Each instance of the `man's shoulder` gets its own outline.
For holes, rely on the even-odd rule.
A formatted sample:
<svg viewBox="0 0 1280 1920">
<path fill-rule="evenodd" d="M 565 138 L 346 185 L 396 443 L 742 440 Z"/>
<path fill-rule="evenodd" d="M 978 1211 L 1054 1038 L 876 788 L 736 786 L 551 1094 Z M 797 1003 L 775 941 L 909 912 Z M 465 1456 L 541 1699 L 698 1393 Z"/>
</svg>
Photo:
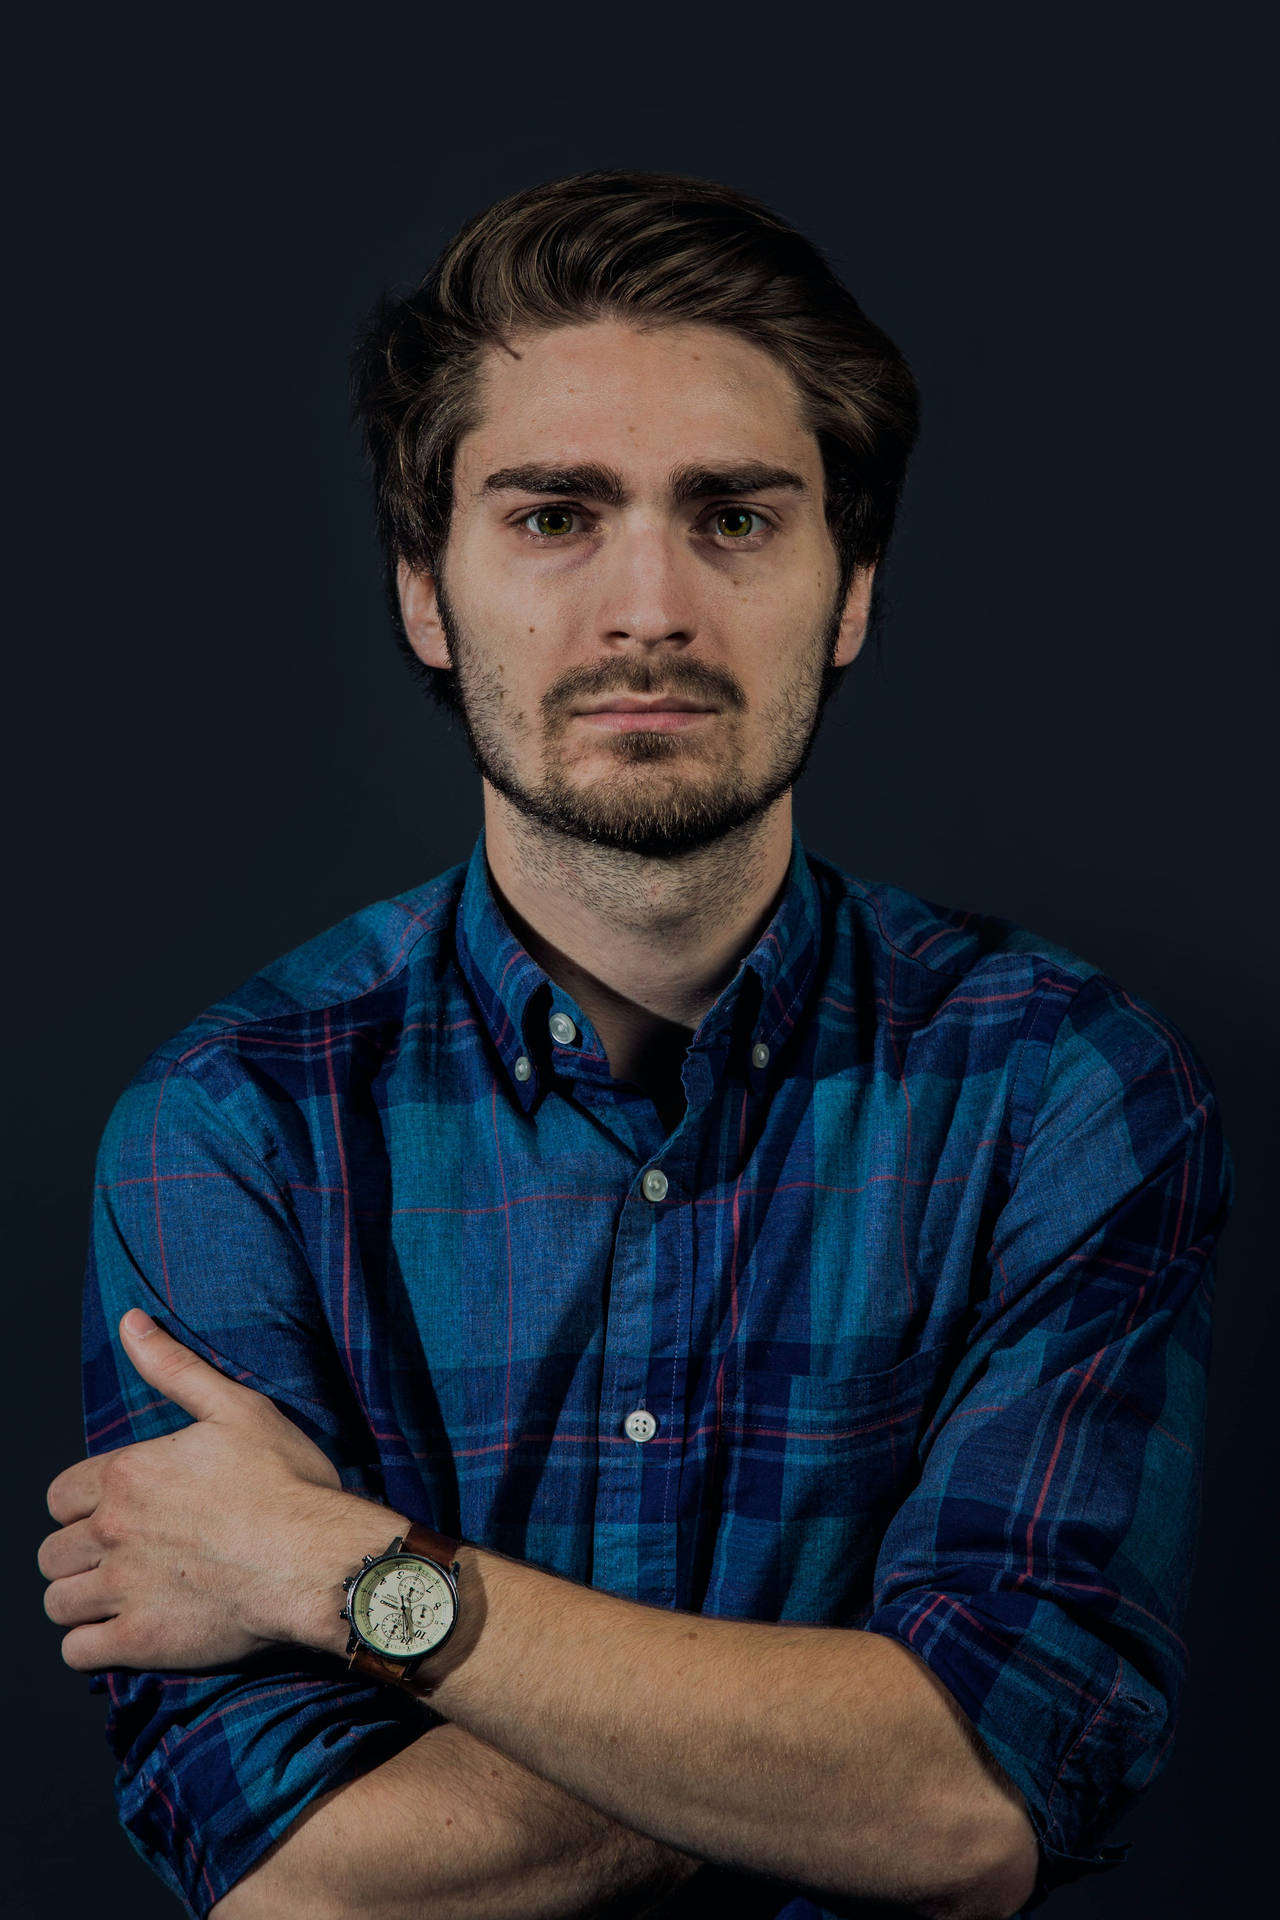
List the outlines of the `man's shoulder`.
<svg viewBox="0 0 1280 1920">
<path fill-rule="evenodd" d="M 808 854 L 834 929 L 834 965 L 846 973 L 850 998 L 875 1008 L 892 1025 L 895 1055 L 902 1056 L 904 1040 L 927 1029 L 946 1046 L 964 1028 L 963 1056 L 970 1065 L 980 1053 L 1002 1054 L 1045 1094 L 1052 1087 L 1075 1089 L 1108 1081 L 1117 1091 L 1140 1080 L 1167 1075 L 1183 1111 L 1198 1105 L 1213 1085 L 1207 1066 L 1184 1030 L 1152 1002 L 1073 948 L 1004 915 L 944 904 L 893 883 L 861 879 L 812 853 Z"/>
<path fill-rule="evenodd" d="M 947 905 L 892 882 L 859 878 L 811 850 L 807 853 L 839 940 L 847 941 L 850 961 L 868 963 L 878 972 L 918 974 L 921 988 L 944 995 L 957 983 L 979 970 L 1051 975 L 1077 987 L 1102 974 L 1102 970 L 1079 952 L 1008 917 L 975 908 Z"/>
<path fill-rule="evenodd" d="M 321 1031 L 346 1034 L 375 1025 L 384 1032 L 403 1018 L 411 993 L 417 1003 L 440 977 L 442 955 L 452 954 L 453 924 L 467 869 L 465 861 L 404 892 L 369 903 L 271 961 L 202 1012 L 150 1054 L 136 1077 L 141 1080 L 167 1075 L 179 1066 L 206 1078 L 245 1044 L 289 1043 L 290 1036 Z"/>
</svg>

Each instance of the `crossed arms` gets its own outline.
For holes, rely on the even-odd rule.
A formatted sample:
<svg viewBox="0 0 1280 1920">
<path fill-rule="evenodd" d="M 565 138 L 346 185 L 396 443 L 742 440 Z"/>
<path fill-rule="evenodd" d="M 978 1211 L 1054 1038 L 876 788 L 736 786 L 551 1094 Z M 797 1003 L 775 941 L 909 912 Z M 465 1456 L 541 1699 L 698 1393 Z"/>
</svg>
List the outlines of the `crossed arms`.
<svg viewBox="0 0 1280 1920">
<path fill-rule="evenodd" d="M 477 1547 L 465 1549 L 462 1627 L 434 1666 L 438 1720 L 395 1688 L 356 1685 L 341 1668 L 337 1583 L 410 1517 L 411 1472 L 376 1505 L 347 1379 L 307 1316 L 317 1285 L 266 1140 L 248 1144 L 239 1086 L 215 1097 L 165 1060 L 139 1079 L 105 1136 L 85 1325 L 91 1458 L 54 1483 L 54 1533 L 40 1555 L 71 1664 L 106 1673 L 125 1824 L 194 1913 L 351 1912 L 573 1913 L 699 1891 L 703 1873 L 732 1872 L 773 1911 L 800 1887 L 837 1906 L 866 1896 L 937 1914 L 1010 1914 L 1028 1894 L 1035 1834 L 1057 1870 L 1108 1864 L 1080 1848 L 1150 1781 L 1169 1745 L 1185 1658 L 1177 1632 L 1194 1540 L 1212 1249 L 1229 1204 L 1228 1166 L 1212 1094 L 1180 1052 L 1098 987 L 1059 1077 L 1051 1070 L 1018 1183 L 995 1224 L 981 1337 L 953 1380 L 917 1486 L 892 1518 L 880 1546 L 869 1632 L 681 1615 L 620 1600 Z M 117 1335 L 119 1315 L 138 1302 L 153 1307 L 184 1346 Z M 235 1578 L 188 1577 L 213 1538 Z M 214 1619 L 186 1616 L 195 1591 L 215 1597 Z M 187 1644 L 147 1637 L 185 1618 Z M 130 1596 L 169 1593 L 165 1605 L 132 1612 Z M 295 1569 L 287 1602 L 272 1573 Z"/>
<path fill-rule="evenodd" d="M 1032 1892 L 1039 1856 L 1018 1791 L 998 1777 L 946 1690 L 904 1646 L 874 1633 L 710 1619 L 639 1606 L 465 1543 L 459 1550 L 460 1629 L 422 1671 L 434 1708 L 450 1722 L 324 1808 L 218 1905 L 219 1920 L 316 1909 L 333 1898 L 335 1868 L 346 1884 L 333 1913 L 415 1911 L 451 1858 L 461 1877 L 456 1911 L 492 1911 L 493 1882 L 516 1876 L 514 1914 L 539 1911 L 533 1887 L 561 1913 L 619 1890 L 673 1887 L 702 1859 L 808 1889 L 833 1900 L 890 1899 L 938 1920 L 1007 1920 Z M 81 1462 L 52 1483 L 49 1509 L 61 1525 L 40 1550 L 50 1616 L 67 1628 L 63 1657 L 83 1671 L 123 1665 L 178 1670 L 241 1663 L 279 1645 L 340 1657 L 347 1637 L 336 1604 L 342 1575 L 409 1518 L 343 1491 L 328 1458 L 264 1396 L 225 1377 L 139 1313 L 121 1323 L 125 1351 L 144 1381 L 194 1418 L 180 1431 Z"/>
</svg>

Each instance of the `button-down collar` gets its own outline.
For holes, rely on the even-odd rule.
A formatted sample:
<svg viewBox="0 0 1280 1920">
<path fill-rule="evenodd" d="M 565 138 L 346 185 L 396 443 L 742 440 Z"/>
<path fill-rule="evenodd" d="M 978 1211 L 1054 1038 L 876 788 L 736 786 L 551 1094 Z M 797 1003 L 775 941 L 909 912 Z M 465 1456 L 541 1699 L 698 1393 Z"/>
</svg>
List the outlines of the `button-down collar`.
<svg viewBox="0 0 1280 1920">
<path fill-rule="evenodd" d="M 570 1073 L 576 1078 L 609 1080 L 610 1072 L 603 1045 L 583 1010 L 538 964 L 516 938 L 498 906 L 488 868 L 482 828 L 470 858 L 458 910 L 456 940 L 459 961 L 518 1102 L 527 1113 L 539 1102 L 553 1073 Z M 690 1053 L 706 1058 L 714 1086 L 731 1062 L 756 1085 L 764 1085 L 777 1068 L 784 1044 L 805 1006 L 814 979 L 820 943 L 821 900 L 799 836 L 793 831 L 791 856 L 786 882 L 771 920 L 702 1021 L 691 1041 Z M 563 1045 L 553 1036 L 568 1030 L 565 1019 L 577 1030 L 573 1040 Z M 753 1049 L 768 1047 L 767 1064 L 755 1065 Z M 530 1071 L 516 1066 L 527 1060 Z"/>
</svg>

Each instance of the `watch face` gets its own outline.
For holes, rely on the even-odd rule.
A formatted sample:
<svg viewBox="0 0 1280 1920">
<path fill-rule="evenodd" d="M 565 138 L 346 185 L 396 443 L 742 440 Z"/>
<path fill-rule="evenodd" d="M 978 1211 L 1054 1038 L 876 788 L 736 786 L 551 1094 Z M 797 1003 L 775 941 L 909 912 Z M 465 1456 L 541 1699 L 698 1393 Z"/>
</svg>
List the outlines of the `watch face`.
<svg viewBox="0 0 1280 1920">
<path fill-rule="evenodd" d="M 451 1632 L 456 1616 L 456 1594 L 451 1578 L 437 1565 L 412 1555 L 398 1555 L 364 1570 L 353 1583 L 348 1601 L 351 1622 L 361 1639 L 379 1654 L 396 1659 L 416 1659 L 438 1648 Z"/>
</svg>

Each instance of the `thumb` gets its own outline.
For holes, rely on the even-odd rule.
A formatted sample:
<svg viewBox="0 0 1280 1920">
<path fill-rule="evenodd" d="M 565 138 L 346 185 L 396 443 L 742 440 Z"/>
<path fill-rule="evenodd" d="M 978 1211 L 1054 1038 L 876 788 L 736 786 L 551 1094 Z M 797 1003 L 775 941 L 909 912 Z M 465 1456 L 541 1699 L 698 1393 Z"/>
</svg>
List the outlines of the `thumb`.
<svg viewBox="0 0 1280 1920">
<path fill-rule="evenodd" d="M 141 1377 L 198 1420 L 235 1416 L 238 1401 L 251 1391 L 232 1381 L 172 1337 L 141 1309 L 133 1308 L 121 1318 L 119 1329 L 125 1354 Z"/>
</svg>

